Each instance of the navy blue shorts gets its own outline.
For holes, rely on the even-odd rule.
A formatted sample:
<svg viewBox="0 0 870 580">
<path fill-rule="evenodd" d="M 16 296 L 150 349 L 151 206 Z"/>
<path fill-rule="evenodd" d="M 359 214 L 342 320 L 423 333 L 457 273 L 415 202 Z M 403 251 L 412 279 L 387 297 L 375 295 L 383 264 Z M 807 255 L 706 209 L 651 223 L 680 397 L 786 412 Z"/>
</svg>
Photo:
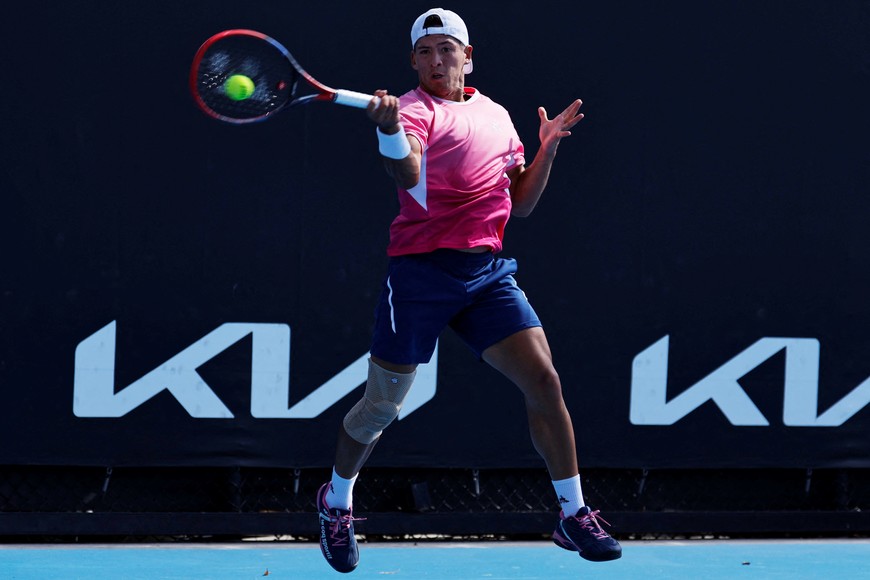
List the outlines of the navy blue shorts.
<svg viewBox="0 0 870 580">
<path fill-rule="evenodd" d="M 516 332 L 527 328 L 541 326 L 541 322 L 513 277 L 517 269 L 515 259 L 497 259 L 490 253 L 473 253 L 442 249 L 430 253 L 394 257 L 390 259 L 388 273 L 375 313 L 375 326 L 371 349 L 372 355 L 395 364 L 421 364 L 429 361 L 434 351 L 437 339 L 445 327 L 451 327 L 479 358 L 484 350 Z"/>
</svg>

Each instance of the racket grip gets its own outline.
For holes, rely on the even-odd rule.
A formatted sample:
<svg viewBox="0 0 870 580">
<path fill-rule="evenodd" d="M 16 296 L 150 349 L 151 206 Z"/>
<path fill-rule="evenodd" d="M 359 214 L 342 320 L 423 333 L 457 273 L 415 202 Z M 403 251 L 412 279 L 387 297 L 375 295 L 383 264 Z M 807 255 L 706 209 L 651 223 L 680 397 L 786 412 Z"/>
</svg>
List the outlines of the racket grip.
<svg viewBox="0 0 870 580">
<path fill-rule="evenodd" d="M 359 108 L 366 108 L 373 99 L 377 99 L 376 105 L 380 100 L 372 95 L 343 89 L 338 89 L 335 93 L 334 102 L 341 105 L 349 106 Z"/>
</svg>

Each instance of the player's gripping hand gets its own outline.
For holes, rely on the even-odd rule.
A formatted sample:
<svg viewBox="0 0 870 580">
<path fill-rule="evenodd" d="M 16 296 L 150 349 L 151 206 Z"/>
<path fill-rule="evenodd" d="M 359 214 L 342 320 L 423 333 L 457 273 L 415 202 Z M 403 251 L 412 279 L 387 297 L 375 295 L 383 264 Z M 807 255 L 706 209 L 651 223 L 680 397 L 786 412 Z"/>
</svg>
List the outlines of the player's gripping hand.
<svg viewBox="0 0 870 580">
<path fill-rule="evenodd" d="M 377 90 L 373 95 L 379 99 L 374 99 L 369 104 L 367 108 L 367 114 L 370 119 L 377 124 L 381 131 L 386 134 L 396 134 L 400 129 L 399 102 L 399 98 L 390 94 L 385 90 Z"/>
</svg>

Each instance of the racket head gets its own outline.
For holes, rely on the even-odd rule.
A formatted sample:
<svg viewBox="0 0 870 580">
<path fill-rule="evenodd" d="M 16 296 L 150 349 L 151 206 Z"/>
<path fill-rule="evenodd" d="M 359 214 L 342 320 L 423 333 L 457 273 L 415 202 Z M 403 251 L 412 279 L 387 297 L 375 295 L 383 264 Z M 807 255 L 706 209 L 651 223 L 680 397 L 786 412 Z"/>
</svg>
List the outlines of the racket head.
<svg viewBox="0 0 870 580">
<path fill-rule="evenodd" d="M 321 94 L 330 90 L 312 79 L 299 65 L 286 48 L 266 34 L 249 29 L 233 29 L 218 33 L 206 40 L 197 51 L 192 63 L 189 82 L 191 92 L 198 107 L 211 117 L 229 123 L 240 124 L 264 121 L 285 107 L 313 100 L 328 99 L 332 96 Z M 233 75 L 245 75 L 255 83 L 253 92 L 249 97 L 239 100 L 231 99 L 224 89 L 224 82 Z M 300 80 L 304 80 L 316 88 L 319 93 L 294 99 Z"/>
</svg>

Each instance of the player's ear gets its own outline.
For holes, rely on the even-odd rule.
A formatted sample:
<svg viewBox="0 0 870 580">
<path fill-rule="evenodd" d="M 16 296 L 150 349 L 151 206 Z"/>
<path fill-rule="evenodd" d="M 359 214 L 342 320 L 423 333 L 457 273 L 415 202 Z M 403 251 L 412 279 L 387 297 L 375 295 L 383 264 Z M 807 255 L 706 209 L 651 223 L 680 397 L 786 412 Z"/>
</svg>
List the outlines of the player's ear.
<svg viewBox="0 0 870 580">
<path fill-rule="evenodd" d="M 473 49 L 473 45 L 466 45 L 464 49 L 466 64 L 471 61 Z"/>
<path fill-rule="evenodd" d="M 418 67 L 416 61 L 416 55 L 414 50 L 412 50 L 410 54 L 410 58 L 411 66 L 414 70 L 418 70 Z"/>
</svg>

